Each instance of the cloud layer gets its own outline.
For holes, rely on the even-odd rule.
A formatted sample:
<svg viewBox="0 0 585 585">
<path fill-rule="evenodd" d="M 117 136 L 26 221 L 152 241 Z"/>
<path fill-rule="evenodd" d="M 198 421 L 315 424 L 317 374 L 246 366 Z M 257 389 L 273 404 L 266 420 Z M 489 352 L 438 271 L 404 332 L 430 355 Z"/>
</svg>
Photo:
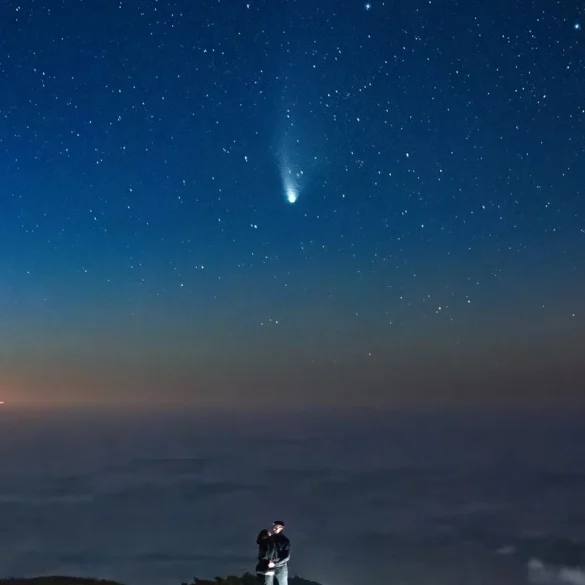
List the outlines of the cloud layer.
<svg viewBox="0 0 585 585">
<path fill-rule="evenodd" d="M 4 413 L 0 435 L 3 472 L 0 478 L 0 561 L 4 574 L 74 573 L 145 583 L 177 583 L 192 578 L 252 570 L 256 532 L 276 517 L 285 518 L 294 549 L 291 569 L 325 583 L 355 583 L 357 579 L 386 577 L 403 583 L 470 581 L 507 583 L 532 582 L 570 574 L 574 578 L 585 559 L 585 476 L 577 462 L 585 459 L 585 442 L 576 422 L 548 419 L 496 417 L 485 422 L 460 415 L 301 419 L 287 421 L 189 417 L 132 418 L 51 416 L 42 418 Z"/>
</svg>

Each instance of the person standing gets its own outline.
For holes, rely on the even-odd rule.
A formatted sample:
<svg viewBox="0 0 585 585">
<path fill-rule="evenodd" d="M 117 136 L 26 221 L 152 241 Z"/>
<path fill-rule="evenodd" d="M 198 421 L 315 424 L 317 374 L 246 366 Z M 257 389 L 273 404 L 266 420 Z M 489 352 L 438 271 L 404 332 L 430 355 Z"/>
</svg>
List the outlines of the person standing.
<svg viewBox="0 0 585 585">
<path fill-rule="evenodd" d="M 278 585 L 288 585 L 288 562 L 290 558 L 290 540 L 284 534 L 284 530 L 285 526 L 284 522 L 280 520 L 276 520 L 273 524 L 270 539 L 272 542 L 274 558 L 272 565 L 274 572 L 274 576 L 278 582 Z"/>
<path fill-rule="evenodd" d="M 256 566 L 256 573 L 260 585 L 273 585 L 274 575 L 275 575 L 274 562 L 276 558 L 276 552 L 274 543 L 272 539 L 272 533 L 265 529 L 258 534 L 256 542 L 258 546 L 258 562 Z"/>
</svg>

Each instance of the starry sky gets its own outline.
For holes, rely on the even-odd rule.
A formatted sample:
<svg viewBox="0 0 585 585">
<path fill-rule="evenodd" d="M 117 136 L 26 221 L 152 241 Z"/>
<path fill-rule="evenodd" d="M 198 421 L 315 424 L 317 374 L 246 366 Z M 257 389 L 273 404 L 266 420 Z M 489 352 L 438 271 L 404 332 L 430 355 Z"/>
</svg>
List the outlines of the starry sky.
<svg viewBox="0 0 585 585">
<path fill-rule="evenodd" d="M 585 33 L 585 13 L 577 2 L 402 0 L 391 1 L 205 0 L 200 2 L 84 0 L 3 2 L 0 8 L 0 170 L 0 389 L 5 402 L 17 404 L 184 405 L 257 409 L 413 405 L 572 404 L 585 398 Z"/>
</svg>

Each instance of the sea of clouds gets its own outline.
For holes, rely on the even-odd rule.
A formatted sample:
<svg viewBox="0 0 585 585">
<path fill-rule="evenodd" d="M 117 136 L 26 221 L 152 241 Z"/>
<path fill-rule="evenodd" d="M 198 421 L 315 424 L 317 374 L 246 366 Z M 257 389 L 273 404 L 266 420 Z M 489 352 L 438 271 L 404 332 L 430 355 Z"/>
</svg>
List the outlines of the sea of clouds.
<svg viewBox="0 0 585 585">
<path fill-rule="evenodd" d="M 277 518 L 285 520 L 294 547 L 290 570 L 329 585 L 348 585 L 366 582 L 399 584 L 446 583 L 585 585 L 585 425 L 579 416 L 532 414 L 401 413 L 278 417 L 158 413 L 132 416 L 98 413 L 37 414 L 2 411 L 0 421 L 0 575 L 70 574 L 112 578 L 129 583 L 178 585 L 184 580 L 254 570 L 256 533 Z"/>
</svg>

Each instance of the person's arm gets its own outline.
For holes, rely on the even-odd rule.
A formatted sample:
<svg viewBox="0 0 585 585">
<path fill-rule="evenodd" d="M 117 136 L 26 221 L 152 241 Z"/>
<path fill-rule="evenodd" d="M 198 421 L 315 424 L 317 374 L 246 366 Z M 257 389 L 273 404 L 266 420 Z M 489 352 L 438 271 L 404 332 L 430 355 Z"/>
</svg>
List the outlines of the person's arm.
<svg viewBox="0 0 585 585">
<path fill-rule="evenodd" d="M 274 562 L 275 568 L 281 567 L 287 564 L 290 558 L 290 542 L 287 542 L 280 550 L 280 555 L 285 555 Z"/>
</svg>

